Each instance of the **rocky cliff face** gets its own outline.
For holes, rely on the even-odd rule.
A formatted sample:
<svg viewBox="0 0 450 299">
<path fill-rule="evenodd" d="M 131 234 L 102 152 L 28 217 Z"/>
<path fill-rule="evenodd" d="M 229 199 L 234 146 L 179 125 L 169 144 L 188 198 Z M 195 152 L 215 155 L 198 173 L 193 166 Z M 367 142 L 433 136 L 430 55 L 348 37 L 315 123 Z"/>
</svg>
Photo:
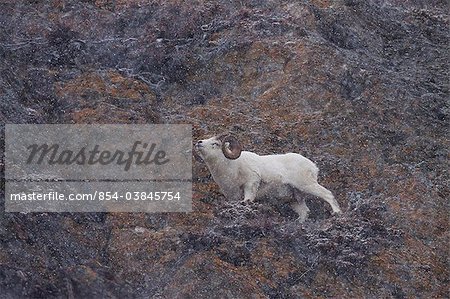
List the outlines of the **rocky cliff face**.
<svg viewBox="0 0 450 299">
<path fill-rule="evenodd" d="M 194 298 L 443 298 L 448 296 L 448 145 L 448 19 L 446 1 L 397 0 L 213 1 L 104 0 L 86 1 L 55 0 L 51 1 L 7 1 L 0 4 L 0 98 L 0 121 L 4 123 L 192 123 L 195 140 L 230 128 L 240 138 L 245 148 L 262 154 L 295 151 L 315 161 L 321 170 L 320 182 L 334 192 L 345 212 L 342 217 L 332 218 L 327 204 L 305 194 L 312 213 L 306 225 L 297 223 L 292 209 L 267 199 L 247 210 L 223 199 L 203 163 L 194 162 L 194 212 L 187 214 L 70 214 L 13 214 L 0 211 L 0 298 L 46 297 L 91 298 L 107 297 Z"/>
</svg>

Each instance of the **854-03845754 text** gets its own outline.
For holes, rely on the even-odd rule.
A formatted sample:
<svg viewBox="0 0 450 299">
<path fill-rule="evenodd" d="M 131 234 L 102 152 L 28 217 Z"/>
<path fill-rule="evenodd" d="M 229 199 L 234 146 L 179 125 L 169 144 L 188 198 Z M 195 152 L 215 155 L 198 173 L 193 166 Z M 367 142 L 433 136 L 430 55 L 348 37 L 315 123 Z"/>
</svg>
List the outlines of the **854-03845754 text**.
<svg viewBox="0 0 450 299">
<path fill-rule="evenodd" d="M 47 192 L 28 192 L 14 193 L 10 194 L 9 200 L 14 201 L 35 201 L 33 200 L 42 201 L 84 201 L 116 201 L 125 200 L 130 201 L 134 200 L 162 201 L 178 201 L 182 200 L 182 194 L 178 191 L 149 191 L 151 192 L 139 191 L 125 192 L 125 193 L 110 191 L 96 191 L 92 193 L 71 193 L 67 194 L 55 191 L 51 191 Z"/>
</svg>

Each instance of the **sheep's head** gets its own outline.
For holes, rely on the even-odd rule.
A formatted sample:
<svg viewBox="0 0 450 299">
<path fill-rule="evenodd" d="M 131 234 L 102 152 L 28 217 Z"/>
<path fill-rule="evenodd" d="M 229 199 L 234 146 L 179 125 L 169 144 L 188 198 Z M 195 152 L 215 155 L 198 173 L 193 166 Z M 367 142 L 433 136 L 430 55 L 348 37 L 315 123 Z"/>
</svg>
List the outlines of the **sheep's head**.
<svg viewBox="0 0 450 299">
<path fill-rule="evenodd" d="M 198 141 L 195 146 L 195 148 L 203 160 L 204 159 L 212 159 L 221 157 L 223 155 L 227 158 L 231 160 L 235 160 L 240 156 L 242 149 L 237 139 L 233 136 L 229 134 L 223 134 L 207 139 Z"/>
</svg>

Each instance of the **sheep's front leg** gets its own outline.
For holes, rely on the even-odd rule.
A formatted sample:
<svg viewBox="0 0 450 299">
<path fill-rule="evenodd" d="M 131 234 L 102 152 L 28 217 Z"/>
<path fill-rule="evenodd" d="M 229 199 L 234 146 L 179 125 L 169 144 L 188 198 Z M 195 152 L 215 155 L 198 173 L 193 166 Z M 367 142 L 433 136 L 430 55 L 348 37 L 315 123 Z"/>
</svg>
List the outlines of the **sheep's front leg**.
<svg viewBox="0 0 450 299">
<path fill-rule="evenodd" d="M 256 197 L 256 196 L 260 182 L 258 181 L 250 181 L 252 182 L 248 182 L 243 186 L 244 188 L 244 203 L 252 203 Z"/>
<path fill-rule="evenodd" d="M 297 189 L 294 189 L 294 192 L 295 202 L 291 203 L 291 206 L 293 209 L 298 215 L 298 221 L 301 223 L 305 222 L 305 221 L 308 217 L 308 215 L 310 211 L 306 204 L 305 200 Z"/>
</svg>

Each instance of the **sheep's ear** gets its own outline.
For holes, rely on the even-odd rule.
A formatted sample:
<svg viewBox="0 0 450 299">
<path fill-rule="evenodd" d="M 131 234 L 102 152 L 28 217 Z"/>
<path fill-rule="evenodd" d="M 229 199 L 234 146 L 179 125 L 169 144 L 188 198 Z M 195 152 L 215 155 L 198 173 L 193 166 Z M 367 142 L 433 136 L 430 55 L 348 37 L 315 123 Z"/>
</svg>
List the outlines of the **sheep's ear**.
<svg viewBox="0 0 450 299">
<path fill-rule="evenodd" d="M 242 149 L 241 146 L 236 138 L 232 136 L 226 136 L 222 141 L 222 151 L 226 158 L 233 160 L 234 160 L 240 157 Z"/>
</svg>

